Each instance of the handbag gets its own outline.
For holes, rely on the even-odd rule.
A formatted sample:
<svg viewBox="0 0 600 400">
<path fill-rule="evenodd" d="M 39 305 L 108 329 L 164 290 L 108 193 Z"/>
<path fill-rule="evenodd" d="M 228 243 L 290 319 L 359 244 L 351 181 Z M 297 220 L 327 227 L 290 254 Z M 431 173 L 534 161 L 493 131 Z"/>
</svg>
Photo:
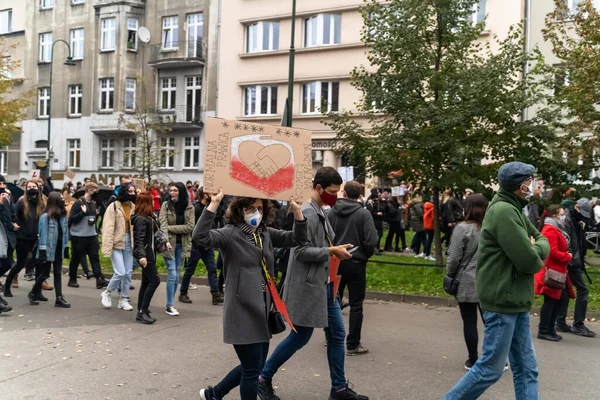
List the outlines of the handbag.
<svg viewBox="0 0 600 400">
<path fill-rule="evenodd" d="M 268 327 L 271 334 L 274 335 L 284 332 L 286 329 L 286 327 L 284 319 L 280 312 L 277 311 L 274 306 L 272 306 L 268 316 Z"/>
<path fill-rule="evenodd" d="M 567 275 L 566 273 L 562 273 L 560 272 L 546 267 L 546 269 L 543 280 L 543 284 L 548 287 L 554 289 L 564 289 L 566 285 L 566 281 Z"/>
<path fill-rule="evenodd" d="M 156 252 L 161 253 L 163 253 L 167 251 L 167 247 L 168 239 L 164 233 L 159 229 L 155 234 L 154 239 L 154 245 Z"/>
<path fill-rule="evenodd" d="M 458 289 L 460 281 L 458 275 L 454 277 L 450 277 L 450 276 L 446 274 L 443 279 L 443 287 L 446 293 L 452 296 L 456 296 L 458 293 Z M 462 274 L 471 261 L 478 250 L 478 245 L 475 250 L 470 257 L 468 261 L 464 265 L 464 266 L 460 272 Z"/>
</svg>

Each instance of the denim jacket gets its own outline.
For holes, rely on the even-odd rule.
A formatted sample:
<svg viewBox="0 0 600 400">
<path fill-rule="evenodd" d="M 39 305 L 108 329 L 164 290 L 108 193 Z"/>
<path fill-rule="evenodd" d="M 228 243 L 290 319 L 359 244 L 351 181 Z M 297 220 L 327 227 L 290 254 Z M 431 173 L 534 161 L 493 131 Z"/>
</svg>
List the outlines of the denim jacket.
<svg viewBox="0 0 600 400">
<path fill-rule="evenodd" d="M 54 261 L 57 248 L 58 234 L 58 221 L 54 218 L 48 219 L 48 215 L 45 213 L 39 218 L 38 231 L 38 250 L 35 258 L 39 258 L 39 250 L 46 250 L 47 261 L 52 262 Z M 68 247 L 69 239 L 69 230 L 66 216 L 61 216 L 60 221 L 62 229 L 62 246 L 60 249 L 59 257 L 62 257 L 65 248 Z"/>
</svg>

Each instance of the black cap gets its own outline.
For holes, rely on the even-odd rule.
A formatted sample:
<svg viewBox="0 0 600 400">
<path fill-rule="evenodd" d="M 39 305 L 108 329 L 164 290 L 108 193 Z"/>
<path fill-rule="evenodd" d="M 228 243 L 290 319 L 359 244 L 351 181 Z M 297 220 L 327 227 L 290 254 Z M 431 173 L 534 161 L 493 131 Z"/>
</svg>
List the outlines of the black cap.
<svg viewBox="0 0 600 400">
<path fill-rule="evenodd" d="M 0 183 L 6 183 L 5 177 L 2 175 L 0 175 Z"/>
</svg>

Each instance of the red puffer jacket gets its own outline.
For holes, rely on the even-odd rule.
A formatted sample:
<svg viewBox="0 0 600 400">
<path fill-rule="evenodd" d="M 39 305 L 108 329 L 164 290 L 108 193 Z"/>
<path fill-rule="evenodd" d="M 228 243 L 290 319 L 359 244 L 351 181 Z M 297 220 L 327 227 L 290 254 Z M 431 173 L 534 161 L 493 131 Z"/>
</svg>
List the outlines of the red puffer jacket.
<svg viewBox="0 0 600 400">
<path fill-rule="evenodd" d="M 534 288 L 535 294 L 542 295 L 547 295 L 555 299 L 560 299 L 561 295 L 561 290 L 551 288 L 543 284 L 546 268 L 552 269 L 563 273 L 567 273 L 567 265 L 573 256 L 567 252 L 568 248 L 567 242 L 563 234 L 554 226 L 546 224 L 543 228 L 541 234 L 547 238 L 550 246 L 550 253 L 548 257 L 545 261 L 544 267 L 534 276 Z M 570 298 L 575 298 L 573 287 L 567 275 L 566 285 Z"/>
<path fill-rule="evenodd" d="M 432 202 L 428 201 L 424 203 L 424 215 L 423 219 L 424 229 L 427 230 L 434 230 L 434 205 Z"/>
</svg>

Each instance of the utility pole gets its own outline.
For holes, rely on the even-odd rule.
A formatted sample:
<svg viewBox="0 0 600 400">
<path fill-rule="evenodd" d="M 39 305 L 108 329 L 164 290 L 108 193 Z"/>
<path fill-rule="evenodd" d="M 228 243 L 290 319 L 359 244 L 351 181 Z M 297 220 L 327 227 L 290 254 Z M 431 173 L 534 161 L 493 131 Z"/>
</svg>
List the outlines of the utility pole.
<svg viewBox="0 0 600 400">
<path fill-rule="evenodd" d="M 289 64 L 288 87 L 288 98 L 287 96 L 282 122 L 282 126 L 292 127 L 292 121 L 294 81 L 295 51 L 295 35 L 296 13 L 296 0 L 292 0 L 291 32 L 291 42 L 289 54 Z"/>
</svg>

